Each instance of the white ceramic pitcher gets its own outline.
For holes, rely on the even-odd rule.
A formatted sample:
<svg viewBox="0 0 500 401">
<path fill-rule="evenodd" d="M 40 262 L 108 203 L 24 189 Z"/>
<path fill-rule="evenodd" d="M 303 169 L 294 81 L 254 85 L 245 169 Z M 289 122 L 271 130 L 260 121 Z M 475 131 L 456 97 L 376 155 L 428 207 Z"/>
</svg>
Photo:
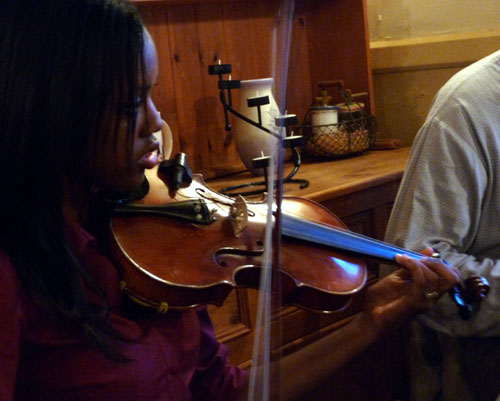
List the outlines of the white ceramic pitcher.
<svg viewBox="0 0 500 401">
<path fill-rule="evenodd" d="M 263 169 L 254 169 L 252 163 L 252 159 L 257 157 L 274 155 L 277 143 L 277 139 L 272 135 L 258 128 L 239 118 L 237 118 L 234 124 L 234 135 L 237 152 L 244 165 L 255 175 L 264 175 Z M 263 78 L 265 79 L 244 80 L 240 82 L 240 106 L 238 111 L 246 117 L 258 123 L 258 107 L 248 107 L 247 99 L 255 97 L 268 96 L 270 103 L 266 105 L 260 106 L 261 112 L 262 125 L 266 128 L 276 132 L 274 120 L 279 114 L 279 109 L 272 93 L 273 78 Z"/>
</svg>

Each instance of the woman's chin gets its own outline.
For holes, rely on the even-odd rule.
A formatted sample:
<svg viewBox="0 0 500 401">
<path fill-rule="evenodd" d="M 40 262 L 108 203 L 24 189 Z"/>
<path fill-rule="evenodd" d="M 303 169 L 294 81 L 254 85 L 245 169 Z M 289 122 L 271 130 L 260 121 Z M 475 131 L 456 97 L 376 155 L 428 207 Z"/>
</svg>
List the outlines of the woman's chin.
<svg viewBox="0 0 500 401">
<path fill-rule="evenodd" d="M 138 175 L 132 179 L 122 180 L 124 181 L 117 180 L 113 183 L 107 186 L 107 191 L 110 192 L 122 195 L 126 197 L 130 194 L 134 194 L 139 193 L 144 191 L 144 184 L 146 180 L 144 174 L 140 174 L 142 175 Z"/>
</svg>

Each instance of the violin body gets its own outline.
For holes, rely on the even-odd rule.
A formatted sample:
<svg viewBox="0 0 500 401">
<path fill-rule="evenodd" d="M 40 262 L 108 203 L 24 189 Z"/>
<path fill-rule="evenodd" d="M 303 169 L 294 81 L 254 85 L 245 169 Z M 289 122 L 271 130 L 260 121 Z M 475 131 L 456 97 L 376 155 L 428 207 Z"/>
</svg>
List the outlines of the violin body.
<svg viewBox="0 0 500 401">
<path fill-rule="evenodd" d="M 258 288 L 263 262 L 266 224 L 268 213 L 267 202 L 245 202 L 247 216 L 243 227 L 236 228 L 239 219 L 234 214 L 235 200 L 210 189 L 205 183 L 201 175 L 194 175 L 190 185 L 173 192 L 158 176 L 154 169 L 148 172 L 149 193 L 133 206 L 177 205 L 192 201 L 202 201 L 205 215 L 200 224 L 197 220 L 200 205 L 191 205 L 196 216 L 186 219 L 132 211 L 125 213 L 115 213 L 110 222 L 111 255 L 122 271 L 123 290 L 136 301 L 163 311 L 169 308 L 187 308 L 209 303 L 221 306 L 231 289 L 238 287 Z M 364 260 L 329 248 L 284 236 L 282 240 L 279 269 L 273 269 L 274 276 L 278 275 L 281 285 L 281 303 L 323 312 L 343 310 L 350 302 L 352 295 L 361 290 L 366 283 L 367 272 Z M 330 211 L 315 202 L 297 197 L 283 197 L 282 211 L 295 217 L 327 226 L 345 228 L 342 222 Z"/>
</svg>

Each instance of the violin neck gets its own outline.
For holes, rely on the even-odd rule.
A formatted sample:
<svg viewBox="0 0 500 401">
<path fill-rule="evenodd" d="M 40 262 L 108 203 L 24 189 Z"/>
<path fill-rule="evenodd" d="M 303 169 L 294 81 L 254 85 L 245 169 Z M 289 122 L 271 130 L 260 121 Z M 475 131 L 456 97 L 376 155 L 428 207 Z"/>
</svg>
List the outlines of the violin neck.
<svg viewBox="0 0 500 401">
<path fill-rule="evenodd" d="M 308 221 L 304 221 L 297 217 L 283 212 L 282 217 L 282 235 L 289 237 L 322 245 L 334 248 L 339 250 L 351 252 L 355 254 L 391 263 L 395 263 L 395 258 L 397 254 L 404 254 L 413 258 L 420 259 L 422 255 L 419 253 L 395 246 L 382 241 L 378 240 L 340 228 L 329 226 Z"/>
</svg>

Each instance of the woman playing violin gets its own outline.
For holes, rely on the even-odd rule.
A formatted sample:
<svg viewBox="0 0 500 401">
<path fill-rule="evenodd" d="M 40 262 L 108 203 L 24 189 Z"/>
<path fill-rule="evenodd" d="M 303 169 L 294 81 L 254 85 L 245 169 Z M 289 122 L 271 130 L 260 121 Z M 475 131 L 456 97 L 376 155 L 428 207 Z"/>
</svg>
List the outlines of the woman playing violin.
<svg viewBox="0 0 500 401">
<path fill-rule="evenodd" d="M 205 308 L 169 312 L 164 316 L 128 314 L 120 288 L 118 272 L 97 240 L 95 231 L 104 217 L 98 206 L 105 192 L 129 193 L 140 186 L 144 179 L 144 171 L 157 165 L 158 145 L 152 134 L 161 128 L 161 119 L 150 94 L 157 80 L 158 62 L 153 42 L 133 7 L 120 0 L 5 0 L 0 3 L 0 140 L 2 153 L 0 175 L 4 195 L 1 201 L 0 285 L 0 400 L 182 400 L 201 399 L 231 400 L 243 395 L 248 375 L 227 361 L 227 349 L 217 341 Z M 364 309 L 352 323 L 332 336 L 311 346 L 321 359 L 313 368 L 325 377 L 392 327 L 433 305 L 434 301 L 423 297 L 424 290 L 444 293 L 458 282 L 456 270 L 437 261 L 399 257 L 402 268 L 367 290 Z M 345 354 L 329 355 L 323 347 L 341 348 Z M 292 386 L 287 394 L 292 398 L 300 391 Z M 299 353 L 289 356 L 300 361 Z"/>
</svg>

